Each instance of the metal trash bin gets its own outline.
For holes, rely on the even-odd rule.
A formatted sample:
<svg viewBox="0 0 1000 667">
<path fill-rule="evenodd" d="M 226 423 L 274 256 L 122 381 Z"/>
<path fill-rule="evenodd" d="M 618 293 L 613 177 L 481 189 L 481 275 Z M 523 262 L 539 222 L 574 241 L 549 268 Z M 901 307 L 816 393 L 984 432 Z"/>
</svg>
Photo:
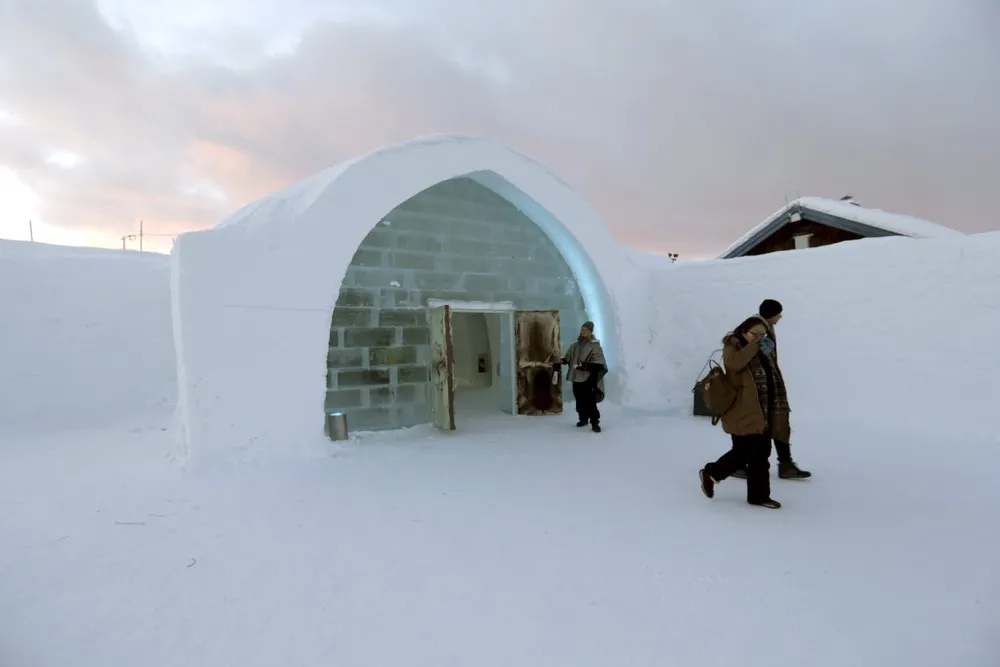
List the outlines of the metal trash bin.
<svg viewBox="0 0 1000 667">
<path fill-rule="evenodd" d="M 340 412 L 331 412 L 326 414 L 326 420 L 327 432 L 330 440 L 337 441 L 349 440 L 349 433 L 346 413 Z"/>
</svg>

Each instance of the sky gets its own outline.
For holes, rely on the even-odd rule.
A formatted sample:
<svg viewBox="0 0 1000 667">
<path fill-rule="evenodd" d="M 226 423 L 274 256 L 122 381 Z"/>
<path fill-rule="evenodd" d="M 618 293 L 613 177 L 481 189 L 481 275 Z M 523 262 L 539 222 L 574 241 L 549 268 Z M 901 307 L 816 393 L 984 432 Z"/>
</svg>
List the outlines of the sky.
<svg viewBox="0 0 1000 667">
<path fill-rule="evenodd" d="M 35 240 L 115 247 L 142 222 L 148 248 L 167 248 L 173 234 L 210 227 L 244 204 L 340 161 L 421 134 L 452 132 L 492 135 L 547 165 L 592 201 L 618 240 L 635 248 L 687 257 L 713 255 L 796 196 L 855 196 L 864 205 L 916 215 L 972 233 L 1000 229 L 1000 208 L 994 201 L 1000 176 L 1000 8 L 996 0 L 615 0 L 171 0 L 0 0 L 0 238 L 28 238 L 30 219 Z"/>
</svg>

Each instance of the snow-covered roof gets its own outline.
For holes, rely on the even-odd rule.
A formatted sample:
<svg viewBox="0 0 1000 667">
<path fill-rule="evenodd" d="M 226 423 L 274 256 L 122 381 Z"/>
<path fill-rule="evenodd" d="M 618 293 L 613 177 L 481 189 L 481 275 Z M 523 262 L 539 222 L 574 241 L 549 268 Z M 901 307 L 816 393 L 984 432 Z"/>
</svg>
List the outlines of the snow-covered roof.
<svg viewBox="0 0 1000 667">
<path fill-rule="evenodd" d="M 340 284 L 356 250 L 374 226 L 402 202 L 437 184 L 455 178 L 467 178 L 499 195 L 536 223 L 560 250 L 577 279 L 591 317 L 604 332 L 616 327 L 606 284 L 629 263 L 623 247 L 615 241 L 597 212 L 569 184 L 540 163 L 492 138 L 461 134 L 438 134 L 418 137 L 399 144 L 383 147 L 328 168 L 241 208 L 213 228 L 194 234 L 202 239 L 218 238 L 223 248 L 232 248 L 232 242 L 245 242 L 260 248 L 284 248 L 304 264 L 307 248 L 320 253 L 315 261 L 333 273 L 313 286 L 326 309 L 330 284 Z M 278 292 L 276 281 L 268 286 L 272 301 L 288 306 L 290 295 Z M 183 234 L 177 243 L 189 243 Z"/>
<path fill-rule="evenodd" d="M 746 252 L 790 222 L 791 213 L 798 211 L 805 216 L 818 218 L 818 222 L 856 232 L 866 236 L 879 236 L 896 235 L 914 238 L 939 238 L 965 236 L 962 232 L 923 219 L 861 206 L 855 203 L 816 197 L 802 197 L 791 202 L 742 236 L 719 255 L 720 259 L 742 256 Z"/>
<path fill-rule="evenodd" d="M 542 173 L 555 184 L 571 190 L 571 186 L 542 164 L 533 159 L 491 139 L 475 135 L 453 134 L 423 135 L 398 144 L 378 148 L 366 154 L 352 158 L 326 169 L 256 201 L 249 203 L 218 224 L 215 228 L 223 228 L 239 226 L 249 229 L 266 225 L 283 224 L 300 216 L 332 185 L 352 171 L 364 165 L 378 164 L 387 158 L 396 159 L 409 155 L 415 156 L 430 148 L 439 147 L 450 149 L 460 149 L 472 154 L 488 145 L 496 150 L 501 148 Z"/>
</svg>

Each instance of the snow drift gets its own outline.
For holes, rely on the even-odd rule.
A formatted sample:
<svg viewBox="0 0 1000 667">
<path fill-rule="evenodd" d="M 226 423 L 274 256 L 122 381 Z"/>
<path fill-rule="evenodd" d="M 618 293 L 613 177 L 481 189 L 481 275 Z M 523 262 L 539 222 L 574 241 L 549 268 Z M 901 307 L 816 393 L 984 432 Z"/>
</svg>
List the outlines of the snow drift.
<svg viewBox="0 0 1000 667">
<path fill-rule="evenodd" d="M 15 241 L 0 241 L 0 308 L 3 324 L 0 328 L 0 429 L 51 429 L 90 427 L 127 419 L 156 408 L 169 408 L 176 400 L 175 364 L 171 332 L 168 257 L 159 254 L 67 247 Z"/>
<path fill-rule="evenodd" d="M 623 264 L 614 308 L 625 358 L 619 369 L 624 407 L 689 414 L 693 383 L 722 336 L 767 297 L 780 299 L 787 309 L 777 336 L 795 415 L 834 422 L 877 418 L 889 428 L 934 431 L 943 436 L 972 429 L 993 438 L 997 429 L 991 416 L 1000 383 L 987 369 L 1000 367 L 1000 349 L 990 343 L 1000 323 L 1000 233 L 937 240 L 877 239 L 760 257 L 674 264 L 632 261 Z M 69 428 L 100 425 L 175 404 L 177 390 L 176 366 L 171 329 L 169 266 L 165 256 L 129 252 L 67 248 L 17 242 L 0 242 L 0 297 L 5 323 L 0 333 L 0 428 Z M 326 327 L 329 313 L 288 309 L 284 316 L 316 329 Z M 268 411 L 250 392 L 241 397 L 241 411 Z M 241 344 L 238 327 L 232 331 L 234 354 L 261 355 Z M 235 422 L 239 414 L 221 415 Z"/>
<path fill-rule="evenodd" d="M 755 311 L 762 298 L 776 298 L 785 305 L 785 316 L 775 331 L 794 415 L 836 422 L 879 421 L 888 428 L 932 432 L 945 437 L 975 431 L 989 435 L 999 432 L 994 417 L 1000 382 L 993 369 L 1000 368 L 1000 347 L 993 343 L 1000 326 L 1000 232 L 955 238 L 928 240 L 891 238 L 856 241 L 827 247 L 747 258 L 684 264 L 649 274 L 648 322 L 629 322 L 632 327 L 648 327 L 648 350 L 644 367 L 633 373 L 642 377 L 631 393 L 634 402 L 649 408 L 691 410 L 691 388 L 710 354 L 719 348 L 722 335 Z"/>
</svg>

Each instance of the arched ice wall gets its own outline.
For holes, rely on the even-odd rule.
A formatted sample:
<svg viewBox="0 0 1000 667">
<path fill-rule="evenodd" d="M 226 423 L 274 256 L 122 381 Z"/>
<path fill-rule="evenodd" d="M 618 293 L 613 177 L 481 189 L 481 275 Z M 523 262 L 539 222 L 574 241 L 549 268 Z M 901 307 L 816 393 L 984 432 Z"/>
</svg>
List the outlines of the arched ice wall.
<svg viewBox="0 0 1000 667">
<path fill-rule="evenodd" d="M 635 290 L 649 284 L 635 277 L 624 249 L 613 238 L 594 209 L 565 183 L 534 161 L 491 139 L 438 135 L 378 151 L 323 172 L 245 208 L 214 229 L 180 236 L 172 256 L 172 300 L 178 364 L 179 408 L 189 450 L 305 446 L 320 434 L 316 416 L 322 408 L 330 318 L 341 282 L 356 248 L 381 217 L 411 196 L 439 182 L 461 176 L 471 177 L 515 204 L 552 238 L 573 270 L 606 349 L 612 372 L 608 379 L 609 399 L 618 399 L 627 383 L 629 341 L 622 334 L 618 302 L 637 303 Z"/>
</svg>

